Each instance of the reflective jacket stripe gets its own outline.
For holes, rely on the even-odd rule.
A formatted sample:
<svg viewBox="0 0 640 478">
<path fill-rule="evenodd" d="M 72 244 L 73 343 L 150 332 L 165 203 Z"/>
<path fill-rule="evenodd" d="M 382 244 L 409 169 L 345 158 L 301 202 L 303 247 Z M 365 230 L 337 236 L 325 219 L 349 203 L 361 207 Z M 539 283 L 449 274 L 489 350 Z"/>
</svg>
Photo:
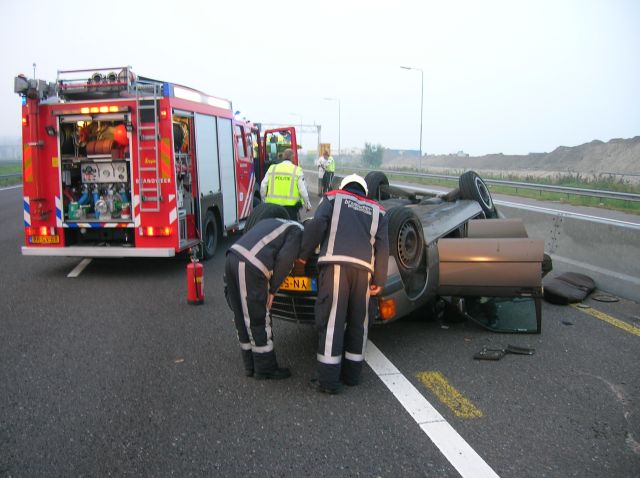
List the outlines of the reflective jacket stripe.
<svg viewBox="0 0 640 478">
<path fill-rule="evenodd" d="M 279 236 L 289 227 L 296 227 L 303 228 L 300 224 L 292 222 L 286 222 L 281 225 L 265 236 L 259 241 L 249 250 L 242 246 L 237 244 L 235 244 L 230 248 L 241 254 L 241 256 L 247 260 L 264 274 L 267 279 L 271 278 L 273 271 L 269 270 L 264 264 L 264 263 L 257 258 L 257 254 L 267 245 Z"/>
<path fill-rule="evenodd" d="M 332 213 L 331 226 L 329 236 L 328 244 L 325 256 L 329 256 L 333 255 L 333 251 L 335 244 L 336 232 L 337 232 L 342 201 L 340 200 L 334 202 L 333 215 Z"/>
<path fill-rule="evenodd" d="M 262 262 L 258 260 L 255 256 L 250 253 L 250 251 L 240 245 L 234 244 L 231 248 L 239 253 L 243 258 L 247 260 L 264 274 L 267 279 L 271 279 L 271 273 Z"/>
<path fill-rule="evenodd" d="M 327 249 L 324 255 L 319 258 L 318 262 L 339 262 L 352 263 L 363 266 L 373 273 L 375 261 L 375 255 L 373 252 L 373 247 L 375 243 L 375 236 L 378 228 L 381 211 L 377 204 L 366 203 L 373 209 L 372 214 L 372 220 L 369 233 L 369 242 L 372 249 L 371 260 L 369 262 L 349 256 L 338 255 L 334 255 L 335 241 L 339 224 L 340 214 L 344 199 L 350 197 L 337 193 L 335 201 L 332 216 Z"/>
</svg>

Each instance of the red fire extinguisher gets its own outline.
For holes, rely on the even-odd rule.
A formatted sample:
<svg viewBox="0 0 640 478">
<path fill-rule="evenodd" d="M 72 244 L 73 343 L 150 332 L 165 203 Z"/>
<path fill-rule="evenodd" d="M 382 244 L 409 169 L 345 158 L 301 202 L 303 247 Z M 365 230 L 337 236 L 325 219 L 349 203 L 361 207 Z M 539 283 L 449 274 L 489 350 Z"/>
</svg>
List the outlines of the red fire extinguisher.
<svg viewBox="0 0 640 478">
<path fill-rule="evenodd" d="M 194 251 L 192 252 L 191 261 L 187 266 L 187 296 L 188 304 L 195 305 L 199 305 L 204 302 L 203 285 L 203 266 L 199 262 Z"/>
</svg>

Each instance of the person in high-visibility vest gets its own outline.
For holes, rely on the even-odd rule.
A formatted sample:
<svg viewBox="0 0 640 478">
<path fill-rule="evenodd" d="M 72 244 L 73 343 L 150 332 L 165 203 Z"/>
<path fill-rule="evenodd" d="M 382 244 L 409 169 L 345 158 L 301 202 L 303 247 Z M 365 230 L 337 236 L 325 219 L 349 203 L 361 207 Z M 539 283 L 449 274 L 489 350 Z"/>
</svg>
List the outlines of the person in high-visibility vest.
<svg viewBox="0 0 640 478">
<path fill-rule="evenodd" d="M 283 153 L 283 160 L 276 164 L 272 164 L 266 174 L 261 183 L 261 195 L 264 202 L 281 205 L 286 209 L 291 219 L 294 220 L 299 220 L 298 210 L 302 204 L 309 212 L 311 205 L 302 168 L 292 163 L 293 153 L 292 149 L 286 149 Z"/>
<path fill-rule="evenodd" d="M 327 152 L 325 152 L 325 173 L 323 177 L 323 184 L 324 194 L 332 189 L 332 184 L 335 171 L 335 161 L 333 157 Z"/>
<path fill-rule="evenodd" d="M 318 166 L 318 196 L 322 197 L 326 191 L 324 187 L 324 180 L 323 178 L 325 173 L 326 159 L 327 153 L 325 152 L 320 155 L 315 164 Z"/>
</svg>

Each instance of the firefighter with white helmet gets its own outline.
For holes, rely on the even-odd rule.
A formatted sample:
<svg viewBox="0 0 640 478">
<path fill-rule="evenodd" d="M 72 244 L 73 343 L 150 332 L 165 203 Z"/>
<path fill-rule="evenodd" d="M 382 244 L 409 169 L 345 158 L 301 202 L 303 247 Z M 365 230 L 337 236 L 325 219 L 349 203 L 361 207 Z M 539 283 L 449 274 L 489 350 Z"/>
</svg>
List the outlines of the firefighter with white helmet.
<svg viewBox="0 0 640 478">
<path fill-rule="evenodd" d="M 386 280 L 389 254 L 388 237 L 388 220 L 383 208 L 376 202 L 367 198 L 367 185 L 362 177 L 352 174 L 343 179 L 338 190 L 329 191 L 321 201 L 313 218 L 306 222 L 299 260 L 304 263 L 320 243 L 318 294 L 315 309 L 316 325 L 319 335 L 317 355 L 318 368 L 317 390 L 332 394 L 339 392 L 341 384 L 354 385 L 359 383 L 363 363 L 369 324 L 369 297 L 380 293 Z"/>
</svg>

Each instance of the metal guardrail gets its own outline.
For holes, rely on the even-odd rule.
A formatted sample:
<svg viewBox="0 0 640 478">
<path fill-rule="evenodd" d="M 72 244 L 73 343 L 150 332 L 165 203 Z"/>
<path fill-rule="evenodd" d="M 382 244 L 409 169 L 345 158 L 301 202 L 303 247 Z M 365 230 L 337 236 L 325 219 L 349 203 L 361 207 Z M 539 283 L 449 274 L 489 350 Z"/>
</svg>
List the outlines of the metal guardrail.
<svg viewBox="0 0 640 478">
<path fill-rule="evenodd" d="M 483 179 L 486 184 L 498 185 L 511 187 L 517 190 L 518 188 L 567 194 L 600 198 L 614 199 L 627 201 L 640 202 L 640 194 L 581 188 L 530 183 L 502 180 Z M 444 179 L 457 181 L 459 177 L 455 176 L 440 174 L 416 173 L 412 172 L 389 170 L 382 170 L 386 173 L 412 177 Z M 367 172 L 371 169 L 355 168 L 351 168 L 357 171 Z"/>
<path fill-rule="evenodd" d="M 5 175 L 0 175 L 0 180 L 5 179 L 7 179 L 17 177 L 21 177 L 22 175 L 22 173 L 15 173 L 11 174 Z"/>
</svg>

